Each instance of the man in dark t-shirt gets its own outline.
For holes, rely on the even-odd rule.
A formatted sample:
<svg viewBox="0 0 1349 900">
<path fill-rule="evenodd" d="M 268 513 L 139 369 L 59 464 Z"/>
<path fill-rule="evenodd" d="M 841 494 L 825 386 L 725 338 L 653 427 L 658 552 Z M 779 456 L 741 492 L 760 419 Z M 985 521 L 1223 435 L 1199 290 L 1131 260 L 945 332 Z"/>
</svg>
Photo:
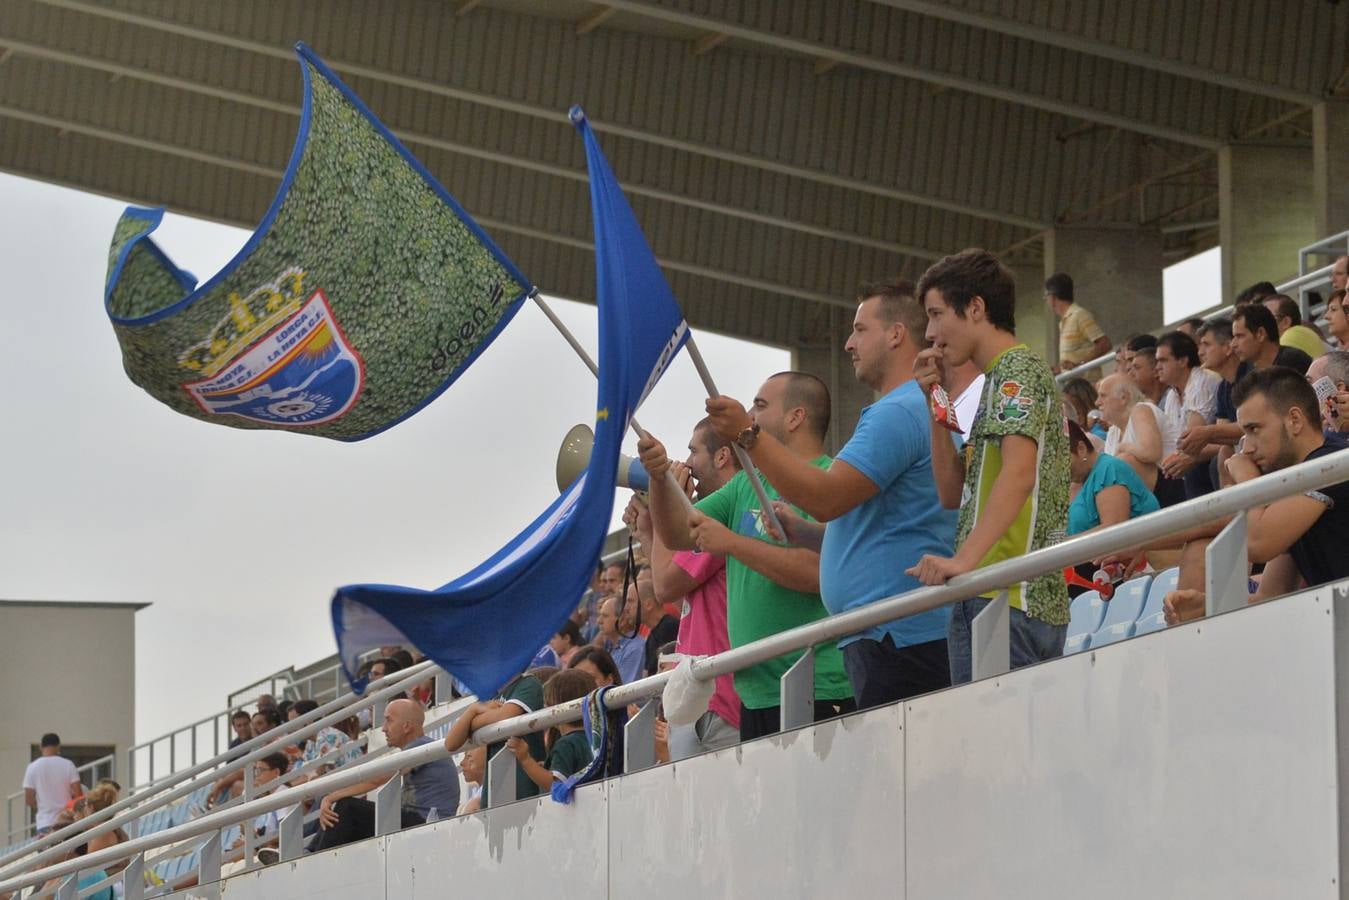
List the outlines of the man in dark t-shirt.
<svg viewBox="0 0 1349 900">
<path fill-rule="evenodd" d="M 1245 434 L 1243 451 L 1227 462 L 1229 472 L 1238 483 L 1347 448 L 1338 434 L 1327 438 L 1322 431 L 1320 406 L 1314 390 L 1294 371 L 1279 366 L 1252 373 L 1238 384 L 1233 394 L 1238 420 Z M 1265 563 L 1287 552 L 1308 587 L 1349 577 L 1349 556 L 1344 547 L 1345 534 L 1349 534 L 1349 481 L 1282 499 L 1248 512 L 1248 550 L 1252 562 Z"/>
</svg>

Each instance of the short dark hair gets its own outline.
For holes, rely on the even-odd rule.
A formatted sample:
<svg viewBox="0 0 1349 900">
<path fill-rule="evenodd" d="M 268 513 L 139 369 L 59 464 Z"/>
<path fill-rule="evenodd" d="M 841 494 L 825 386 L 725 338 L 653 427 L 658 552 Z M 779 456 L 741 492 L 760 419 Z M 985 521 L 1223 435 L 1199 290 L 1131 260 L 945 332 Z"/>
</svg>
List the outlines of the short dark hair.
<svg viewBox="0 0 1349 900">
<path fill-rule="evenodd" d="M 254 715 L 263 717 L 270 727 L 279 727 L 282 723 L 282 719 L 278 710 L 274 707 L 262 707 Z"/>
<path fill-rule="evenodd" d="M 1201 364 L 1197 344 L 1191 336 L 1180 331 L 1171 331 L 1163 335 L 1158 341 L 1158 347 L 1166 347 L 1175 358 L 1186 360 L 1190 368 L 1198 368 Z"/>
<path fill-rule="evenodd" d="M 1283 294 L 1277 294 L 1272 296 L 1266 296 L 1262 302 L 1276 301 L 1276 317 L 1281 318 L 1289 318 L 1292 326 L 1296 326 L 1302 323 L 1301 311 L 1298 303 L 1288 296 Z"/>
<path fill-rule="evenodd" d="M 1147 349 L 1153 349 L 1157 346 L 1158 340 L 1153 334 L 1139 334 L 1129 339 L 1127 346 L 1127 350 L 1134 353 Z"/>
<path fill-rule="evenodd" d="M 289 759 L 284 752 L 276 752 L 260 757 L 257 761 L 261 762 L 268 768 L 284 773 L 286 772 L 289 766 Z"/>
<path fill-rule="evenodd" d="M 245 709 L 236 709 L 231 716 L 231 723 L 242 718 L 246 720 L 251 720 L 251 716 Z"/>
<path fill-rule="evenodd" d="M 1331 292 L 1327 301 L 1327 305 L 1338 300 L 1342 303 L 1348 292 L 1342 288 Z"/>
<path fill-rule="evenodd" d="M 1212 335 L 1214 340 L 1220 344 L 1229 344 L 1232 339 L 1232 319 L 1224 316 L 1205 321 L 1196 331 L 1196 336 L 1201 338 L 1207 335 Z"/>
<path fill-rule="evenodd" d="M 282 700 L 276 708 L 279 717 L 284 721 L 288 718 L 288 713 L 294 704 L 293 701 L 287 700 Z"/>
<path fill-rule="evenodd" d="M 990 252 L 977 248 L 970 248 L 939 260 L 926 270 L 918 283 L 917 294 L 921 303 L 931 289 L 936 289 L 944 301 L 960 319 L 966 318 L 966 310 L 974 297 L 980 297 L 984 300 L 988 321 L 997 328 L 1015 334 L 1015 283 L 1011 272 Z"/>
<path fill-rule="evenodd" d="M 410 651 L 400 648 L 390 657 L 400 665 L 400 670 L 410 668 L 414 663 L 413 657 Z"/>
<path fill-rule="evenodd" d="M 569 617 L 555 633 L 559 636 L 566 636 L 573 647 L 579 647 L 583 642 L 579 627 Z"/>
<path fill-rule="evenodd" d="M 1071 276 L 1066 273 L 1060 272 L 1052 275 L 1045 281 L 1044 286 L 1045 292 L 1058 299 L 1072 302 L 1074 298 L 1074 285 Z"/>
<path fill-rule="evenodd" d="M 292 707 L 298 716 L 303 716 L 317 709 L 319 705 L 316 700 L 308 698 L 304 698 L 295 702 Z"/>
<path fill-rule="evenodd" d="M 1253 334 L 1261 329 L 1265 332 L 1267 340 L 1278 343 L 1279 339 L 1279 334 L 1276 320 L 1270 310 L 1257 301 L 1237 306 L 1233 314 L 1233 320 L 1241 319 L 1248 330 Z"/>
<path fill-rule="evenodd" d="M 784 394 L 784 406 L 788 409 L 800 407 L 806 410 L 808 428 L 813 435 L 821 439 L 827 437 L 831 413 L 831 402 L 828 388 L 822 379 L 809 373 L 797 371 L 783 371 L 770 376 L 770 380 L 778 378 L 787 378 Z"/>
<path fill-rule="evenodd" d="M 1293 406 L 1301 409 L 1306 419 L 1319 430 L 1322 423 L 1319 402 L 1315 391 L 1296 370 L 1281 366 L 1273 366 L 1251 372 L 1236 384 L 1232 392 L 1232 402 L 1235 408 L 1240 406 L 1256 395 L 1263 395 L 1279 415 L 1285 415 Z"/>
<path fill-rule="evenodd" d="M 40 740 L 40 746 L 44 748 L 56 746 L 60 746 L 61 742 L 59 736 L 55 733 L 45 733 Z"/>
<path fill-rule="evenodd" d="M 709 456 L 714 456 L 722 448 L 729 447 L 731 442 L 723 438 L 712 425 L 711 417 L 704 417 L 693 428 L 693 438 L 700 442 Z M 739 459 L 732 453 L 732 465 L 739 467 Z"/>
<path fill-rule="evenodd" d="M 1279 293 L 1273 284 L 1267 281 L 1260 281 L 1241 291 L 1234 300 L 1234 305 L 1239 306 L 1250 303 L 1260 302 L 1265 298 Z"/>
<path fill-rule="evenodd" d="M 1205 323 L 1204 319 L 1197 317 L 1193 317 L 1185 320 L 1182 324 L 1191 327 L 1197 335 Z"/>
<path fill-rule="evenodd" d="M 927 346 L 926 334 L 927 316 L 922 304 L 918 299 L 913 283 L 903 277 L 861 283 L 857 290 L 857 302 L 860 304 L 874 297 L 880 299 L 879 310 L 884 321 L 889 324 L 899 323 L 904 325 L 913 343 L 921 349 Z"/>
</svg>

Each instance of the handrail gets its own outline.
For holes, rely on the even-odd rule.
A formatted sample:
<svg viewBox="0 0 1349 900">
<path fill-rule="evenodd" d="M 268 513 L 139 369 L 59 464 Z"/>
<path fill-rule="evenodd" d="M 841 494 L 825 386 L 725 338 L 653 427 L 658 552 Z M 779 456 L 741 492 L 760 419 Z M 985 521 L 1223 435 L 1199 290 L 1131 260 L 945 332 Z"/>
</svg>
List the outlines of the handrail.
<svg viewBox="0 0 1349 900">
<path fill-rule="evenodd" d="M 1327 282 L 1333 269 L 1331 264 L 1296 277 L 1276 287 L 1277 292 L 1284 293 Z M 1061 386 L 1072 378 L 1081 376 L 1112 361 L 1116 351 L 1112 351 L 1093 360 L 1079 365 L 1056 376 L 1056 380 Z M 1229 304 L 1207 312 L 1200 317 L 1206 321 L 1232 313 L 1236 304 Z M 1155 332 L 1158 336 L 1175 329 L 1171 326 L 1165 326 Z"/>
<path fill-rule="evenodd" d="M 209 780 L 195 777 L 209 771 L 211 784 L 221 776 L 241 769 L 269 753 L 279 750 L 296 739 L 309 737 L 325 726 L 341 721 L 367 706 L 373 706 L 405 688 L 405 683 L 424 678 L 435 666 L 429 660 L 372 682 L 359 702 L 352 704 L 344 697 L 333 701 L 198 765 L 166 777 L 163 781 L 145 789 L 154 794 L 172 788 L 168 795 L 158 798 L 157 803 L 163 804 L 192 793 Z M 144 803 L 147 792 L 125 798 L 99 812 L 80 820 L 33 843 L 0 856 L 0 866 L 41 849 L 35 858 L 25 861 L 23 865 L 31 865 L 51 859 L 69 850 L 66 843 L 78 835 L 84 841 L 109 832 L 144 815 L 146 811 L 129 808 Z M 0 869 L 0 876 L 7 875 L 18 867 Z"/>
<path fill-rule="evenodd" d="M 1288 496 L 1349 481 L 1349 450 L 1342 450 L 1120 524 L 1078 536 L 1061 543 L 957 577 L 944 586 L 921 588 L 779 633 L 692 663 L 693 675 L 704 681 L 780 656 L 957 601 L 1003 591 L 1007 585 L 1059 571 L 1085 560 L 1131 549 L 1193 527 L 1205 525 Z M 354 784 L 451 756 L 442 743 L 433 743 L 342 769 L 276 795 L 260 798 L 142 838 L 136 838 L 85 856 L 0 881 L 0 892 L 11 891 L 85 869 L 99 868 L 156 848 L 212 832 Z M 485 726 L 471 735 L 472 745 L 490 744 L 582 718 L 583 698 Z M 671 674 L 666 671 L 608 691 L 604 697 L 608 708 L 617 709 L 660 693 Z"/>
<path fill-rule="evenodd" d="M 1299 249 L 1299 271 L 1305 273 L 1307 258 L 1312 255 L 1323 256 L 1328 256 L 1334 253 L 1341 255 L 1349 252 L 1349 231 L 1344 231 L 1324 238 Z"/>
</svg>

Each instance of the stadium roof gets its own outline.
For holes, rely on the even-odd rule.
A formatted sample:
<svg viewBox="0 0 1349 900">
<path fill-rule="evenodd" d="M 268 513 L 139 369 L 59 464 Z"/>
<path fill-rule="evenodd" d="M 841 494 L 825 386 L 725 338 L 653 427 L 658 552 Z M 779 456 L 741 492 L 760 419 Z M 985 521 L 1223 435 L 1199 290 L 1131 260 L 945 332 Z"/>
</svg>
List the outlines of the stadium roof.
<svg viewBox="0 0 1349 900">
<path fill-rule="evenodd" d="M 978 244 L 1030 263 L 1039 261 L 1040 233 L 1057 223 L 1133 224 L 1160 228 L 1177 254 L 1217 243 L 1216 148 L 1242 138 L 1309 143 L 1311 105 L 1345 87 L 1349 7 L 1320 0 L 829 0 L 384 0 L 5 0 L 0 35 L 0 169 L 248 227 L 255 226 L 275 191 L 297 127 L 302 81 L 290 45 L 301 39 L 322 54 L 547 292 L 583 299 L 593 297 L 593 260 L 582 148 L 564 115 L 573 102 L 585 106 L 693 325 L 788 346 L 820 333 L 829 305 L 848 306 L 857 279 L 895 271 L 915 278 L 933 257 Z"/>
</svg>

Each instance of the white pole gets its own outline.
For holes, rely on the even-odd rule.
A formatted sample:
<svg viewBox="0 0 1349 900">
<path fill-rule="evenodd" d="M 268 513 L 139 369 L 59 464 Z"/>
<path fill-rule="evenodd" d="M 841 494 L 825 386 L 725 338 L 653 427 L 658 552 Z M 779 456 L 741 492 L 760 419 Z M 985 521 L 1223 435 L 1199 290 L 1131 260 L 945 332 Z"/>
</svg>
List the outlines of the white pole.
<svg viewBox="0 0 1349 900">
<path fill-rule="evenodd" d="M 530 297 L 560 333 L 595 376 L 598 377 L 598 368 L 594 360 L 541 296 L 536 288 L 531 291 Z M 677 497 L 681 500 L 686 512 L 694 512 L 693 504 L 674 477 L 673 472 L 667 469 L 665 478 Z M 628 424 L 639 437 L 645 437 L 646 433 L 640 426 L 636 419 L 632 418 Z"/>
</svg>

